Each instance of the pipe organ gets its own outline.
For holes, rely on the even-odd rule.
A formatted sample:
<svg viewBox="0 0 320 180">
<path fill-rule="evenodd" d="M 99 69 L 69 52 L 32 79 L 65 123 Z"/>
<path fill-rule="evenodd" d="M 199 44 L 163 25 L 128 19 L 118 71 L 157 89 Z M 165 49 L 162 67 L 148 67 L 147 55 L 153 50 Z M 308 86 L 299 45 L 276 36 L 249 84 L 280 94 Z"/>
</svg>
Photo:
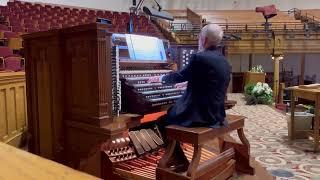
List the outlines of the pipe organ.
<svg viewBox="0 0 320 180">
<path fill-rule="evenodd" d="M 173 85 L 149 84 L 145 81 L 151 76 L 171 73 L 166 51 L 167 45 L 157 38 L 145 37 L 133 35 L 112 34 L 107 31 L 109 25 L 95 23 L 85 25 L 24 35 L 26 65 L 28 116 L 28 127 L 31 138 L 29 144 L 30 151 L 41 156 L 57 161 L 79 170 L 101 177 L 115 174 L 123 179 L 129 179 L 133 174 L 149 179 L 155 179 L 155 166 L 164 153 L 163 142 L 159 132 L 152 122 L 147 123 L 143 122 L 156 120 L 165 113 L 166 108 L 176 101 L 184 92 L 179 89 L 175 89 Z M 219 156 L 205 148 L 201 157 L 201 162 L 214 157 Z M 182 144 L 186 157 L 190 159 L 193 149 L 191 145 Z"/>
</svg>

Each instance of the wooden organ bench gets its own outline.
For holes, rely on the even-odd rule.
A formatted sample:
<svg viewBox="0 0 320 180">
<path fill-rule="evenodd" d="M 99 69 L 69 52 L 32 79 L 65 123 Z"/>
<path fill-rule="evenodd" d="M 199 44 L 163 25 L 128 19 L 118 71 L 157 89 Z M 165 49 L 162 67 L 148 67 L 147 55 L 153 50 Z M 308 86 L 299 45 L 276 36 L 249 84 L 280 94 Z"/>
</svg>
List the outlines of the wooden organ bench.
<svg viewBox="0 0 320 180">
<path fill-rule="evenodd" d="M 194 128 L 189 128 L 173 125 L 167 127 L 166 129 L 167 137 L 170 142 L 167 147 L 165 153 L 160 161 L 156 171 L 157 179 L 213 179 L 226 179 L 232 176 L 235 168 L 237 171 L 253 175 L 254 174 L 254 170 L 249 163 L 250 158 L 249 143 L 244 134 L 243 129 L 245 116 L 228 115 L 227 118 L 229 124 L 228 127 L 215 129 L 202 127 Z M 201 150 L 206 143 L 215 138 L 219 138 L 220 154 L 204 163 L 200 164 L 201 155 Z M 189 163 L 180 146 L 181 143 L 192 144 L 194 149 L 193 154 L 192 161 Z M 224 140 L 223 136 L 228 133 L 237 129 L 237 132 L 242 144 L 226 141 Z M 172 169 L 172 165 L 176 162 L 184 164 L 182 169 L 187 171 L 183 173 L 175 173 L 176 169 Z M 234 158 L 236 162 L 232 159 Z"/>
</svg>

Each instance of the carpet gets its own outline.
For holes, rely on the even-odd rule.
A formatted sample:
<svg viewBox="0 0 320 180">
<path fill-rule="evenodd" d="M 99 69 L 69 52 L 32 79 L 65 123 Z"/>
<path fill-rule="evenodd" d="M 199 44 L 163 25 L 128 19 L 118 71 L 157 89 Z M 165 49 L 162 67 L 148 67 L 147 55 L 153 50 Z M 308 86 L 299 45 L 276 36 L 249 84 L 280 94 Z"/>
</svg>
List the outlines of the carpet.
<svg viewBox="0 0 320 180">
<path fill-rule="evenodd" d="M 289 141 L 288 136 L 287 119 L 286 115 L 266 105 L 259 105 L 251 106 L 245 105 L 242 94 L 228 94 L 228 99 L 237 101 L 238 103 L 234 108 L 227 111 L 228 114 L 242 115 L 248 117 L 245 121 L 245 133 L 250 143 L 251 149 L 251 156 L 264 167 L 277 179 L 285 180 L 289 179 L 302 180 L 312 179 L 316 180 L 320 180 L 320 153 L 309 152 L 313 149 L 313 145 L 312 141 L 306 139 L 291 141 Z M 237 141 L 239 141 L 236 133 L 232 133 L 231 136 Z"/>
</svg>

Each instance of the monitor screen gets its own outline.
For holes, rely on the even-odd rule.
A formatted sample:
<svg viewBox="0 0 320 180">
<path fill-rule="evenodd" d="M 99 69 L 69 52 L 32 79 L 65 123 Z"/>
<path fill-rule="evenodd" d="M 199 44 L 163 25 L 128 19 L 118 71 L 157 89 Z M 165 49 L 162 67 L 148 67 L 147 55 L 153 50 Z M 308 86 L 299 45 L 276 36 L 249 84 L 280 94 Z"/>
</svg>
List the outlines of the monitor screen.
<svg viewBox="0 0 320 180">
<path fill-rule="evenodd" d="M 166 61 L 167 59 L 164 46 L 163 41 L 155 37 L 142 36 L 140 35 L 126 34 L 126 39 L 129 53 L 130 57 L 131 60 L 142 61 Z"/>
</svg>

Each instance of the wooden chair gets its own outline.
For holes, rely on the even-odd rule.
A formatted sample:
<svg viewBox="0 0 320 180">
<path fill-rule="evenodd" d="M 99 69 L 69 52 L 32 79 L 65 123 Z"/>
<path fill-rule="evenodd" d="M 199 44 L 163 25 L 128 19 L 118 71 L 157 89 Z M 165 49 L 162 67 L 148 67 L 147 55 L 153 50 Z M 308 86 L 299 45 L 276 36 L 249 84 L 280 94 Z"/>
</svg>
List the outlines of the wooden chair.
<svg viewBox="0 0 320 180">
<path fill-rule="evenodd" d="M 225 179 L 229 178 L 233 175 L 234 165 L 233 157 L 235 160 L 235 169 L 239 172 L 254 175 L 254 169 L 249 165 L 250 158 L 249 143 L 244 134 L 243 129 L 245 116 L 228 115 L 227 119 L 229 123 L 228 127 L 218 128 L 209 128 L 203 127 L 193 128 L 189 128 L 173 125 L 167 127 L 166 130 L 168 140 L 170 141 L 163 157 L 160 161 L 156 171 L 157 179 L 174 179 L 178 180 L 187 179 Z M 205 143 L 215 138 L 219 138 L 219 143 L 220 153 L 217 157 L 199 165 L 201 154 L 201 150 Z M 194 153 L 191 162 L 189 163 L 181 148 L 180 143 L 188 143 L 194 145 Z M 229 133 L 237 129 L 237 132 L 242 144 L 224 140 L 224 135 Z M 178 170 L 172 168 L 175 161 L 180 165 Z"/>
</svg>

